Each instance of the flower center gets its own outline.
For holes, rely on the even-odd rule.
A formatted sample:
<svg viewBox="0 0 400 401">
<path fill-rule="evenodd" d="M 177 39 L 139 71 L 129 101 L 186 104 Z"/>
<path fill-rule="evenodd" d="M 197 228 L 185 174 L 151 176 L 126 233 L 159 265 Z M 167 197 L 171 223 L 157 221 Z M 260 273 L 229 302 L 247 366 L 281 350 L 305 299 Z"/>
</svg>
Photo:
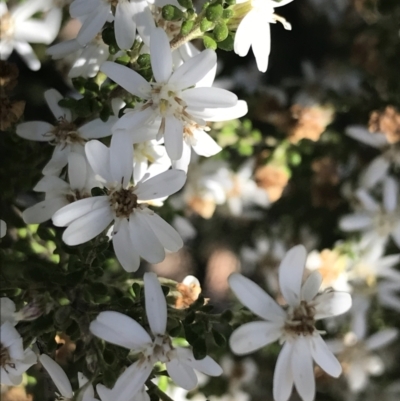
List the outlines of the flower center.
<svg viewBox="0 0 400 401">
<path fill-rule="evenodd" d="M 109 196 L 110 204 L 116 216 L 117 217 L 128 218 L 134 211 L 138 206 L 138 198 L 134 191 L 135 188 L 133 186 L 126 189 L 122 188 L 118 190 L 113 191 Z"/>
<path fill-rule="evenodd" d="M 172 345 L 170 337 L 168 336 L 157 335 L 155 338 L 153 343 L 147 347 L 143 354 L 143 359 L 155 359 L 163 363 L 168 363 L 171 359 L 171 353 L 174 349 Z"/>
<path fill-rule="evenodd" d="M 385 237 L 389 235 L 393 230 L 395 225 L 399 218 L 396 214 L 398 214 L 395 212 L 389 213 L 381 211 L 377 213 L 374 219 L 374 225 L 375 229 L 378 233 L 380 236 Z"/>
<path fill-rule="evenodd" d="M 285 330 L 288 334 L 295 335 L 312 335 L 315 329 L 315 321 L 314 317 L 315 313 L 315 308 L 306 301 L 301 301 L 299 306 L 293 309 L 290 306 L 289 308 L 285 325 Z"/>
<path fill-rule="evenodd" d="M 51 144 L 56 145 L 60 144 L 64 144 L 64 146 L 73 144 L 74 143 L 78 143 L 84 146 L 85 139 L 81 137 L 77 129 L 76 125 L 69 121 L 64 117 L 60 117 L 57 124 L 50 132 L 44 135 L 52 137 Z"/>
<path fill-rule="evenodd" d="M 5 369 L 7 373 L 6 365 L 7 366 L 8 366 L 14 369 L 15 369 L 15 364 L 11 363 L 11 358 L 7 347 L 3 346 L 2 342 L 1 344 L 0 342 L 0 364 L 1 368 Z"/>
<path fill-rule="evenodd" d="M 14 21 L 10 13 L 6 12 L 0 19 L 0 40 L 6 39 L 10 39 L 13 37 L 14 31 L 15 26 Z"/>
</svg>

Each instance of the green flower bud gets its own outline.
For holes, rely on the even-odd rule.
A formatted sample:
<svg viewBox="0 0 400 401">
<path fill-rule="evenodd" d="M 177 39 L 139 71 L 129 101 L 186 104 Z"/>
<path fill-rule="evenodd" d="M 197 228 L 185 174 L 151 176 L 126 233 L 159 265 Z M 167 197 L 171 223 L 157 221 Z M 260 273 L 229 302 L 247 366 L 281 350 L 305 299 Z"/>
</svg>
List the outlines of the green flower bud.
<svg viewBox="0 0 400 401">
<path fill-rule="evenodd" d="M 228 34 L 228 35 L 224 41 L 218 42 L 218 48 L 219 48 L 225 51 L 232 51 L 234 47 L 234 37 L 232 34 Z"/>
<path fill-rule="evenodd" d="M 150 54 L 142 54 L 138 57 L 137 61 L 138 65 L 142 68 L 149 68 L 151 64 L 150 59 Z"/>
<path fill-rule="evenodd" d="M 165 5 L 162 9 L 162 16 L 165 20 L 170 21 L 176 21 L 184 18 L 184 14 L 185 13 L 175 6 L 171 5 Z"/>
<path fill-rule="evenodd" d="M 214 22 L 221 18 L 223 13 L 223 8 L 221 4 L 213 4 L 209 6 L 206 11 L 206 18 L 210 21 Z"/>
<path fill-rule="evenodd" d="M 127 65 L 129 63 L 130 59 L 129 55 L 125 54 L 115 60 L 116 63 L 123 65 Z"/>
<path fill-rule="evenodd" d="M 233 17 L 234 13 L 232 9 L 224 9 L 223 11 L 222 18 L 224 19 L 228 19 Z"/>
<path fill-rule="evenodd" d="M 73 109 L 75 108 L 77 104 L 77 100 L 72 98 L 62 98 L 58 103 L 59 106 L 64 108 Z"/>
<path fill-rule="evenodd" d="M 180 5 L 185 8 L 188 9 L 193 8 L 193 4 L 192 0 L 178 0 L 179 5 Z"/>
<path fill-rule="evenodd" d="M 226 39 L 229 33 L 228 27 L 227 27 L 226 23 L 221 20 L 217 22 L 213 31 L 214 37 L 216 42 L 220 42 Z"/>
<path fill-rule="evenodd" d="M 192 30 L 194 23 L 194 21 L 183 21 L 180 32 L 182 34 L 180 35 L 186 36 Z"/>
<path fill-rule="evenodd" d="M 215 50 L 217 49 L 217 44 L 215 40 L 212 37 L 208 36 L 204 36 L 203 39 L 203 43 L 206 49 L 210 49 Z"/>
<path fill-rule="evenodd" d="M 236 4 L 236 0 L 225 0 L 225 4 L 229 5 L 230 6 L 234 5 Z"/>
<path fill-rule="evenodd" d="M 203 32 L 205 32 L 212 29 L 214 25 L 213 22 L 208 21 L 208 20 L 209 19 L 205 18 L 201 20 L 200 25 L 200 30 Z"/>
</svg>

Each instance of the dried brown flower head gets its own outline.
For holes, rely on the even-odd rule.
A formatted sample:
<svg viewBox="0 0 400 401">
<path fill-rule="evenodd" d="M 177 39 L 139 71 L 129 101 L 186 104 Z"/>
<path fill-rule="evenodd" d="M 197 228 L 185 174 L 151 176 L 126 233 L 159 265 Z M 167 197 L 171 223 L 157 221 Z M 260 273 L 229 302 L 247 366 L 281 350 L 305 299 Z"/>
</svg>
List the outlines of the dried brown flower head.
<svg viewBox="0 0 400 401">
<path fill-rule="evenodd" d="M 7 98 L 0 98 L 0 131 L 4 131 L 14 124 L 20 119 L 23 114 L 25 107 L 25 101 L 19 100 L 14 101 Z"/>
<path fill-rule="evenodd" d="M 0 93 L 8 93 L 14 89 L 17 83 L 17 79 L 19 74 L 19 71 L 16 65 L 0 59 Z"/>
<path fill-rule="evenodd" d="M 283 166 L 268 164 L 270 165 L 261 166 L 255 170 L 255 180 L 258 186 L 262 188 L 267 192 L 268 196 L 270 202 L 274 202 L 278 200 L 282 195 L 283 191 L 287 184 L 290 176 L 288 170 Z"/>
<path fill-rule="evenodd" d="M 1 393 L 1 401 L 32 401 L 33 399 L 32 395 L 26 393 L 26 391 L 24 387 L 20 386 L 16 387 L 10 387 L 5 393 Z"/>
<path fill-rule="evenodd" d="M 371 113 L 369 121 L 369 131 L 374 133 L 379 132 L 384 133 L 389 143 L 393 144 L 400 141 L 400 114 L 396 108 L 392 106 L 387 106 L 384 111 L 381 112 L 376 110 Z"/>
<path fill-rule="evenodd" d="M 59 346 L 56 352 L 55 358 L 56 362 L 60 364 L 60 365 L 64 365 L 68 363 L 72 357 L 72 355 L 76 348 L 76 344 L 72 341 L 71 340 L 69 336 L 64 333 L 61 333 L 56 335 L 55 340 L 56 342 Z"/>
<path fill-rule="evenodd" d="M 193 303 L 197 300 L 201 292 L 201 287 L 199 282 L 197 278 L 193 276 L 189 275 L 190 276 L 186 276 L 182 283 L 177 283 L 176 288 L 180 294 L 177 297 L 175 301 L 175 307 L 178 309 L 184 309 L 189 307 Z"/>
</svg>

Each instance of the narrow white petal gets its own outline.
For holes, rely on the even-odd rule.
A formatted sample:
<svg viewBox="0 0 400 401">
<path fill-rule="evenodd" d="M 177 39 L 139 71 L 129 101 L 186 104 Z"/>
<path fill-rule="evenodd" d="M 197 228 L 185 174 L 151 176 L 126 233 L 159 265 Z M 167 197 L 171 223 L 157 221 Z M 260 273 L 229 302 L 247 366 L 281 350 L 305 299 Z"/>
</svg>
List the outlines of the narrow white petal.
<svg viewBox="0 0 400 401">
<path fill-rule="evenodd" d="M 395 211 L 398 205 L 398 198 L 399 186 L 397 181 L 392 177 L 386 177 L 383 183 L 383 201 L 386 212 L 390 213 Z"/>
<path fill-rule="evenodd" d="M 94 210 L 73 221 L 64 232 L 62 238 L 65 243 L 70 246 L 78 245 L 86 242 L 92 239 L 101 233 L 110 224 L 113 219 L 113 215 L 108 204 L 105 207 Z"/>
<path fill-rule="evenodd" d="M 140 350 L 148 344 L 152 342 L 151 338 L 141 325 L 131 318 L 121 313 L 112 311 L 106 311 L 99 314 L 94 321 L 92 321 L 89 328 L 92 334 L 106 341 L 128 349 Z"/>
<path fill-rule="evenodd" d="M 180 236 L 176 230 L 169 224 L 159 216 L 155 213 L 145 216 L 149 225 L 160 242 L 163 247 L 167 250 L 171 252 L 177 252 L 183 246 L 183 242 Z"/>
<path fill-rule="evenodd" d="M 113 135 L 111 140 L 110 151 L 110 160 L 111 174 L 114 182 L 122 183 L 123 187 L 126 187 L 129 183 L 131 179 L 133 170 L 133 144 L 131 138 L 131 136 L 127 133 L 118 132 Z"/>
<path fill-rule="evenodd" d="M 237 355 L 245 355 L 253 352 L 277 340 L 281 336 L 282 330 L 279 324 L 268 322 L 251 322 L 243 325 L 236 329 L 232 334 L 229 340 L 230 348 Z"/>
<path fill-rule="evenodd" d="M 115 25 L 115 33 L 116 41 L 120 49 L 131 49 L 132 46 L 135 39 L 136 25 L 134 19 L 134 10 L 132 7 L 130 2 L 118 2 L 116 7 L 115 18 L 114 27 Z"/>
<path fill-rule="evenodd" d="M 364 213 L 353 213 L 355 214 L 350 214 L 342 217 L 339 222 L 339 226 L 341 230 L 346 231 L 353 231 L 362 230 L 371 226 L 372 222 L 372 219 L 368 214 Z"/>
<path fill-rule="evenodd" d="M 15 51 L 20 55 L 23 60 L 31 70 L 36 71 L 40 69 L 41 65 L 41 64 L 34 51 L 31 45 L 28 43 L 24 41 L 14 41 L 13 43 Z M 3 58 L 3 54 L 1 55 Z M 2 51 L 3 52 L 3 48 Z"/>
<path fill-rule="evenodd" d="M 301 298 L 302 300 L 311 301 L 317 295 L 322 283 L 323 279 L 323 278 L 320 272 L 316 270 L 316 271 L 311 272 L 311 274 L 309 275 L 304 283 L 301 288 Z"/>
<path fill-rule="evenodd" d="M 97 9 L 99 2 L 98 0 L 74 0 L 70 6 L 69 11 L 72 18 L 78 18 L 88 14 L 90 14 Z"/>
<path fill-rule="evenodd" d="M 40 363 L 41 363 L 48 373 L 62 396 L 69 398 L 73 398 L 73 393 L 71 385 L 65 372 L 55 361 L 45 354 L 41 354 L 39 358 Z"/>
<path fill-rule="evenodd" d="M 145 302 L 146 313 L 151 330 L 154 335 L 164 335 L 166 330 L 167 318 L 167 305 L 166 300 L 159 281 L 156 274 L 151 272 L 145 273 L 143 278 L 144 282 Z"/>
<path fill-rule="evenodd" d="M 341 292 L 329 291 L 331 292 L 325 292 L 317 296 L 315 299 L 316 304 L 315 309 L 316 312 L 315 317 L 316 320 L 339 315 L 344 313 L 348 311 L 352 304 L 352 300 L 351 295 L 347 293 Z"/>
<path fill-rule="evenodd" d="M 168 156 L 173 160 L 177 160 L 181 158 L 183 150 L 183 130 L 184 128 L 182 122 L 172 115 L 167 115 L 165 118 L 165 132 L 164 134 L 165 146 Z"/>
<path fill-rule="evenodd" d="M 23 213 L 23 219 L 25 223 L 30 224 L 40 224 L 52 218 L 55 213 L 69 203 L 65 197 L 57 197 L 55 198 L 47 199 L 38 203 L 31 207 L 26 209 Z"/>
<path fill-rule="evenodd" d="M 240 302 L 254 313 L 263 319 L 280 322 L 283 324 L 286 315 L 282 308 L 263 290 L 259 286 L 249 279 L 237 273 L 234 273 L 229 276 L 228 280 L 230 287 Z"/>
<path fill-rule="evenodd" d="M 143 182 L 139 182 L 136 186 L 135 193 L 140 201 L 144 201 L 162 198 L 173 194 L 180 190 L 183 186 L 186 181 L 186 175 L 183 171 L 177 170 L 168 170 L 147 180 Z"/>
<path fill-rule="evenodd" d="M 386 175 L 388 171 L 390 166 L 390 162 L 383 156 L 379 156 L 372 161 L 368 166 L 362 175 L 361 180 L 361 186 L 368 189 L 373 187 L 383 180 Z"/>
<path fill-rule="evenodd" d="M 387 140 L 385 135 L 380 133 L 372 133 L 368 131 L 365 127 L 361 126 L 350 126 L 345 131 L 347 135 L 354 139 L 378 149 L 383 147 L 388 144 Z"/>
<path fill-rule="evenodd" d="M 30 121 L 32 122 L 27 122 L 19 124 L 16 128 L 17 135 L 25 139 L 45 142 L 51 140 L 51 136 L 45 136 L 53 130 L 54 126 L 46 122 L 36 121 Z"/>
<path fill-rule="evenodd" d="M 68 155 L 71 150 L 71 146 L 69 145 L 66 146 L 59 144 L 55 146 L 52 157 L 42 170 L 43 175 L 60 175 L 61 171 L 66 165 L 68 161 Z M 81 145 L 76 145 L 79 146 Z"/>
<path fill-rule="evenodd" d="M 210 157 L 220 152 L 222 149 L 214 140 L 212 137 L 202 130 L 198 130 L 195 135 L 197 142 L 193 147 L 194 151 L 199 155 L 206 157 Z"/>
<path fill-rule="evenodd" d="M 60 194 L 68 191 L 70 187 L 69 184 L 60 178 L 56 176 L 46 175 L 48 176 L 43 176 L 41 180 L 37 183 L 33 190 L 37 192 L 52 192 L 56 194 Z"/>
<path fill-rule="evenodd" d="M 270 28 L 270 24 L 263 20 L 266 17 L 261 13 L 256 17 L 257 29 L 257 33 L 253 39 L 252 48 L 256 61 L 259 72 L 266 72 L 268 67 L 269 57 L 271 45 Z"/>
<path fill-rule="evenodd" d="M 183 145 L 182 154 L 181 158 L 177 160 L 171 161 L 172 167 L 174 169 L 183 171 L 187 174 L 189 163 L 190 165 L 191 155 L 191 151 L 192 153 L 191 146 L 185 141 L 183 141 Z"/>
<path fill-rule="evenodd" d="M 156 27 L 154 19 L 152 14 L 150 10 L 148 2 L 144 0 L 139 0 L 141 1 L 136 1 L 132 2 L 132 6 L 134 9 L 135 20 L 137 25 L 137 30 L 141 38 L 146 46 L 150 47 L 150 39 L 151 33 Z"/>
<path fill-rule="evenodd" d="M 190 348 L 184 348 L 180 347 L 176 349 L 176 354 L 179 360 L 195 369 L 196 370 L 210 376 L 220 376 L 223 372 L 221 366 L 210 357 L 208 356 L 200 360 L 196 360 L 194 357 L 193 352 Z"/>
<path fill-rule="evenodd" d="M 62 227 L 67 226 L 75 220 L 91 212 L 91 211 L 103 208 L 108 205 L 108 197 L 104 196 L 99 197 L 92 197 L 80 200 L 72 203 L 64 207 L 57 212 L 53 217 L 53 221 L 54 225 Z"/>
<path fill-rule="evenodd" d="M 105 4 L 101 5 L 101 2 L 96 10 L 89 15 L 84 21 L 76 39 L 83 46 L 90 42 L 102 29 L 104 25 L 107 21 L 110 16 L 111 12 L 111 4 Z"/>
<path fill-rule="evenodd" d="M 148 224 L 146 218 L 141 214 L 144 212 L 137 210 L 130 216 L 129 223 L 129 228 L 133 249 L 144 259 L 150 263 L 160 263 L 165 257 L 165 250 Z"/>
<path fill-rule="evenodd" d="M 358 199 L 362 204 L 367 211 L 374 212 L 374 213 L 379 211 L 380 210 L 380 206 L 378 202 L 372 197 L 368 191 L 363 188 L 359 188 L 355 193 L 355 194 Z"/>
<path fill-rule="evenodd" d="M 82 155 L 77 153 L 71 152 L 68 156 L 68 178 L 70 183 L 71 189 L 76 190 L 84 190 L 85 186 L 87 171 L 87 165 L 85 157 Z"/>
<path fill-rule="evenodd" d="M 238 100 L 237 96 L 231 92 L 224 89 L 212 87 L 200 87 L 198 88 L 194 88 L 183 91 L 181 97 L 187 104 L 189 108 L 198 108 L 202 109 L 207 108 L 219 108 L 232 107 L 236 105 Z"/>
<path fill-rule="evenodd" d="M 117 233 L 113 235 L 113 244 L 115 253 L 118 260 L 126 272 L 135 272 L 139 268 L 140 264 L 140 257 L 138 253 L 132 248 L 132 241 L 130 235 L 128 221 L 127 219 L 121 219 L 120 225 Z"/>
<path fill-rule="evenodd" d="M 166 363 L 166 367 L 169 375 L 172 380 L 179 386 L 187 390 L 193 390 L 197 386 L 198 380 L 193 368 L 183 363 L 177 359 L 173 359 Z"/>
<path fill-rule="evenodd" d="M 222 108 L 207 108 L 200 110 L 192 110 L 188 108 L 187 111 L 189 114 L 207 121 L 217 122 L 222 121 L 226 121 L 242 117 L 248 113 L 248 107 L 246 102 L 242 100 L 238 100 L 237 104 L 235 106 Z"/>
<path fill-rule="evenodd" d="M 76 51 L 77 51 L 82 48 L 82 47 L 76 39 L 71 39 L 73 40 L 69 40 L 62 42 L 58 43 L 46 49 L 46 54 L 49 55 L 54 59 L 61 59 Z"/>
<path fill-rule="evenodd" d="M 397 329 L 393 328 L 389 328 L 378 332 L 374 334 L 367 339 L 365 340 L 365 344 L 368 350 L 373 351 L 371 350 L 376 350 L 386 346 L 396 339 L 399 335 L 399 331 Z"/>
<path fill-rule="evenodd" d="M 315 396 L 315 382 L 312 357 L 311 355 L 309 339 L 302 336 L 299 336 L 294 343 L 291 359 L 291 367 L 295 386 L 299 394 L 303 401 L 313 401 Z"/>
<path fill-rule="evenodd" d="M 79 133 L 83 138 L 90 139 L 94 139 L 106 137 L 111 135 L 111 129 L 114 124 L 118 121 L 117 117 L 110 116 L 106 123 L 99 118 L 91 121 L 85 124 L 79 128 Z"/>
<path fill-rule="evenodd" d="M 327 373 L 333 377 L 338 378 L 342 372 L 342 368 L 341 365 L 337 359 L 328 347 L 325 342 L 319 334 L 316 335 L 311 338 L 311 353 L 313 358 L 318 365 Z"/>
<path fill-rule="evenodd" d="M 287 401 L 292 393 L 292 389 L 294 381 L 292 372 L 291 363 L 293 344 L 288 342 L 286 342 L 281 350 L 276 363 L 275 368 L 273 380 L 273 397 L 275 401 Z"/>
<path fill-rule="evenodd" d="M 107 62 L 103 63 L 100 70 L 108 76 L 112 80 L 132 94 L 143 98 L 148 99 L 150 95 L 151 87 L 149 83 L 140 75 L 136 72 L 126 67 L 113 62 Z"/>
<path fill-rule="evenodd" d="M 117 122 L 112 128 L 112 132 L 116 133 L 120 131 L 128 130 L 132 136 L 133 143 L 137 143 L 144 142 L 151 139 L 154 139 L 156 135 L 152 135 L 152 131 L 148 130 L 144 125 L 150 120 L 154 113 L 151 107 L 141 110 L 130 111 L 124 114 Z"/>
<path fill-rule="evenodd" d="M 279 267 L 279 281 L 281 292 L 287 303 L 293 306 L 297 306 L 300 301 L 300 297 L 302 280 L 307 254 L 305 247 L 302 245 L 298 245 L 288 250 Z"/>
<path fill-rule="evenodd" d="M 169 80 L 169 84 L 175 84 L 177 88 L 181 90 L 193 86 L 203 79 L 216 65 L 217 59 L 215 51 L 207 49 L 202 52 L 191 58 L 181 65 L 172 75 Z"/>
<path fill-rule="evenodd" d="M 110 170 L 110 150 L 105 145 L 95 139 L 86 143 L 85 148 L 86 157 L 94 172 L 107 182 L 111 183 L 113 181 Z"/>
<path fill-rule="evenodd" d="M 168 38 L 166 32 L 161 28 L 157 28 L 152 31 L 150 38 L 150 47 L 151 63 L 152 69 L 155 79 L 157 83 L 166 83 L 170 77 L 172 73 L 172 56 Z"/>
<path fill-rule="evenodd" d="M 64 118 L 68 121 L 72 120 L 71 112 L 69 109 L 61 107 L 58 104 L 59 101 L 63 99 L 63 97 L 57 90 L 53 89 L 50 89 L 44 92 L 44 96 L 48 106 L 56 119 Z"/>
<path fill-rule="evenodd" d="M 234 52 L 238 55 L 242 57 L 246 56 L 250 48 L 252 42 L 252 38 L 257 34 L 254 32 L 255 26 L 254 20 L 256 15 L 255 11 L 250 11 L 243 19 L 240 23 L 238 27 L 235 35 L 234 46 Z M 266 20 L 264 24 L 269 24 Z"/>
</svg>

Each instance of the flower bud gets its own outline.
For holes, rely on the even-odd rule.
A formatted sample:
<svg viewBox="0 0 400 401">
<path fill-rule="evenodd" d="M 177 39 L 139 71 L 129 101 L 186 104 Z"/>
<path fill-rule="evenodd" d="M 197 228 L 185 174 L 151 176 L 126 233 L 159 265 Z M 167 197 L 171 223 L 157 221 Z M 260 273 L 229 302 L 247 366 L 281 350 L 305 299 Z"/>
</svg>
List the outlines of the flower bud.
<svg viewBox="0 0 400 401">
<path fill-rule="evenodd" d="M 203 18 L 200 23 L 200 30 L 203 32 L 207 32 L 205 31 L 211 30 L 214 24 L 207 19 L 208 18 Z"/>
<path fill-rule="evenodd" d="M 165 20 L 170 21 L 176 21 L 184 18 L 184 14 L 185 13 L 175 6 L 171 5 L 167 5 L 162 8 L 162 16 Z"/>
<path fill-rule="evenodd" d="M 213 4 L 209 6 L 206 11 L 206 18 L 210 21 L 214 22 L 221 18 L 223 13 L 223 8 L 221 4 Z"/>
<path fill-rule="evenodd" d="M 228 35 L 225 40 L 218 42 L 218 48 L 219 48 L 225 51 L 232 51 L 234 47 L 234 38 L 232 34 L 228 34 Z"/>
<path fill-rule="evenodd" d="M 210 36 L 204 36 L 203 39 L 203 43 L 206 49 L 210 49 L 215 50 L 217 49 L 217 44 L 215 40 Z"/>
<path fill-rule="evenodd" d="M 220 42 L 226 39 L 229 33 L 228 27 L 224 21 L 221 20 L 217 22 L 213 31 L 215 40 L 216 42 Z"/>
<path fill-rule="evenodd" d="M 183 21 L 180 32 L 183 36 L 187 35 L 192 30 L 194 23 L 194 21 Z"/>
<path fill-rule="evenodd" d="M 180 5 L 185 8 L 188 9 L 193 8 L 193 4 L 192 0 L 178 0 L 179 5 Z"/>
</svg>

